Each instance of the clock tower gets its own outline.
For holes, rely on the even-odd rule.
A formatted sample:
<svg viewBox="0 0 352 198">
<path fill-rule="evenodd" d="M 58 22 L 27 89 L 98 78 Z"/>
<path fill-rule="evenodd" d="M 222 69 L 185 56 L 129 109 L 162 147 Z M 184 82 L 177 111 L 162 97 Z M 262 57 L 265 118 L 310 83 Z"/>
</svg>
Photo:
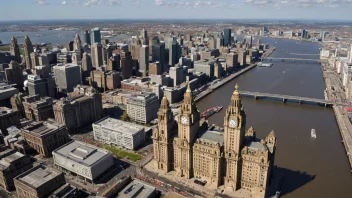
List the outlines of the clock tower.
<svg viewBox="0 0 352 198">
<path fill-rule="evenodd" d="M 181 105 L 177 121 L 178 121 L 178 137 L 174 139 L 174 168 L 178 176 L 189 178 L 188 179 L 192 177 L 192 148 L 196 138 L 200 122 L 200 114 L 195 104 L 190 87 L 190 84 L 188 84 L 186 92 L 184 95 L 184 101 Z"/>
<path fill-rule="evenodd" d="M 229 106 L 226 111 L 224 119 L 224 138 L 225 140 L 224 145 L 224 149 L 226 161 L 226 173 L 224 181 L 225 181 L 225 186 L 233 190 L 233 191 L 239 189 L 240 185 L 241 163 L 240 153 L 242 148 L 243 139 L 245 131 L 246 117 L 243 106 L 241 102 L 240 94 L 238 89 L 238 85 L 236 85 L 235 90 L 231 98 L 231 102 Z"/>
<path fill-rule="evenodd" d="M 153 131 L 153 137 L 154 157 L 158 170 L 162 171 L 162 172 L 166 173 L 172 170 L 173 160 L 173 149 L 172 142 L 176 131 L 176 127 L 175 122 L 172 111 L 171 111 L 169 103 L 166 97 L 164 96 L 161 102 L 160 108 L 157 115 L 158 117 L 158 128 Z"/>
</svg>

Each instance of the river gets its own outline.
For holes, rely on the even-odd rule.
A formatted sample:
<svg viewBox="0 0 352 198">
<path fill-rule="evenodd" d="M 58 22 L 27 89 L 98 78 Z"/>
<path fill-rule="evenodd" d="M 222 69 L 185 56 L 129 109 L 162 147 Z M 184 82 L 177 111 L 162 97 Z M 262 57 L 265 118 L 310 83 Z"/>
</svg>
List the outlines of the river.
<svg viewBox="0 0 352 198">
<path fill-rule="evenodd" d="M 284 104 L 276 101 L 256 100 L 249 98 L 242 98 L 247 116 L 247 129 L 253 125 L 259 138 L 263 138 L 273 129 L 278 139 L 276 152 L 275 165 L 285 174 L 282 190 L 283 197 L 321 197 L 352 197 L 352 178 L 349 165 L 334 114 L 332 109 L 316 106 L 293 104 L 288 103 Z M 220 105 L 227 109 L 236 83 L 238 83 L 240 91 L 253 91 L 320 98 L 324 98 L 324 92 L 325 86 L 320 65 L 311 63 L 296 63 L 275 61 L 273 67 L 269 68 L 263 67 L 257 67 L 235 79 L 212 93 L 197 103 L 198 107 L 201 112 L 211 107 Z M 269 43 L 277 48 L 271 57 L 290 57 L 318 59 L 319 50 L 320 45 L 316 43 L 300 42 L 291 40 L 263 38 L 261 43 Z M 225 109 L 209 118 L 209 123 L 222 126 Z M 310 132 L 312 128 L 316 129 L 318 139 L 311 139 Z M 309 56 L 297 55 L 298 54 L 310 54 Z"/>
</svg>

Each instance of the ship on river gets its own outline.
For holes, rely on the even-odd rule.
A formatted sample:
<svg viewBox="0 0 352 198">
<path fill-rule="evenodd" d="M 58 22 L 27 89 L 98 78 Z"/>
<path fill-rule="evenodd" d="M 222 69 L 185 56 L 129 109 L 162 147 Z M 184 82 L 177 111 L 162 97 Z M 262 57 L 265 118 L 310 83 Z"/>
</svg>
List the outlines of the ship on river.
<svg viewBox="0 0 352 198">
<path fill-rule="evenodd" d="M 210 108 L 202 113 L 201 115 L 203 118 L 207 118 L 216 113 L 220 112 L 222 110 L 223 106 L 216 106 L 218 107 L 214 107 Z"/>
</svg>

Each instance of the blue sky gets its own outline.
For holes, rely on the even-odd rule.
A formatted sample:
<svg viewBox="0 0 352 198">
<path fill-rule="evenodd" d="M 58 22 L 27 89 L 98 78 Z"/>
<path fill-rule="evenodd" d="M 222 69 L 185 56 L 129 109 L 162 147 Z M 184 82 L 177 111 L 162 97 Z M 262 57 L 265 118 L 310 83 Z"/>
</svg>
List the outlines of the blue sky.
<svg viewBox="0 0 352 198">
<path fill-rule="evenodd" d="M 151 19 L 180 19 L 185 18 L 208 19 L 307 19 L 340 20 L 352 20 L 350 12 L 352 5 L 352 0 L 0 0 L 0 20 L 25 20 L 48 19 L 144 19 L 142 18 Z"/>
</svg>

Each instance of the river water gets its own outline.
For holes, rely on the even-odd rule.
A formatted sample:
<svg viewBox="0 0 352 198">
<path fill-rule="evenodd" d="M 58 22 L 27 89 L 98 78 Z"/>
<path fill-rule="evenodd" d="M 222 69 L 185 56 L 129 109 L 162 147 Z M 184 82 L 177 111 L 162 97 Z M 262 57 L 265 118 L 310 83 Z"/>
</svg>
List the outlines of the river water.
<svg viewBox="0 0 352 198">
<path fill-rule="evenodd" d="M 334 114 L 332 109 L 316 106 L 294 104 L 263 100 L 256 100 L 249 98 L 242 98 L 247 116 L 247 128 L 253 126 L 257 133 L 257 138 L 263 138 L 273 129 L 278 139 L 276 152 L 275 165 L 285 174 L 282 190 L 283 197 L 352 197 L 352 178 L 348 162 Z M 227 108 L 236 83 L 238 83 L 240 90 L 301 96 L 317 98 L 324 98 L 324 92 L 325 86 L 320 65 L 311 63 L 307 64 L 303 62 L 298 63 L 275 61 L 272 68 L 257 67 L 235 79 L 217 90 L 197 103 L 198 107 L 201 112 L 213 106 L 223 106 Z M 264 38 L 261 43 L 269 43 L 277 48 L 271 57 L 289 57 L 318 59 L 319 50 L 320 44 L 289 40 Z M 209 118 L 209 123 L 222 126 L 225 109 Z M 316 129 L 318 139 L 311 139 L 310 132 L 312 128 Z M 298 54 L 310 54 L 309 56 L 297 55 Z"/>
</svg>

